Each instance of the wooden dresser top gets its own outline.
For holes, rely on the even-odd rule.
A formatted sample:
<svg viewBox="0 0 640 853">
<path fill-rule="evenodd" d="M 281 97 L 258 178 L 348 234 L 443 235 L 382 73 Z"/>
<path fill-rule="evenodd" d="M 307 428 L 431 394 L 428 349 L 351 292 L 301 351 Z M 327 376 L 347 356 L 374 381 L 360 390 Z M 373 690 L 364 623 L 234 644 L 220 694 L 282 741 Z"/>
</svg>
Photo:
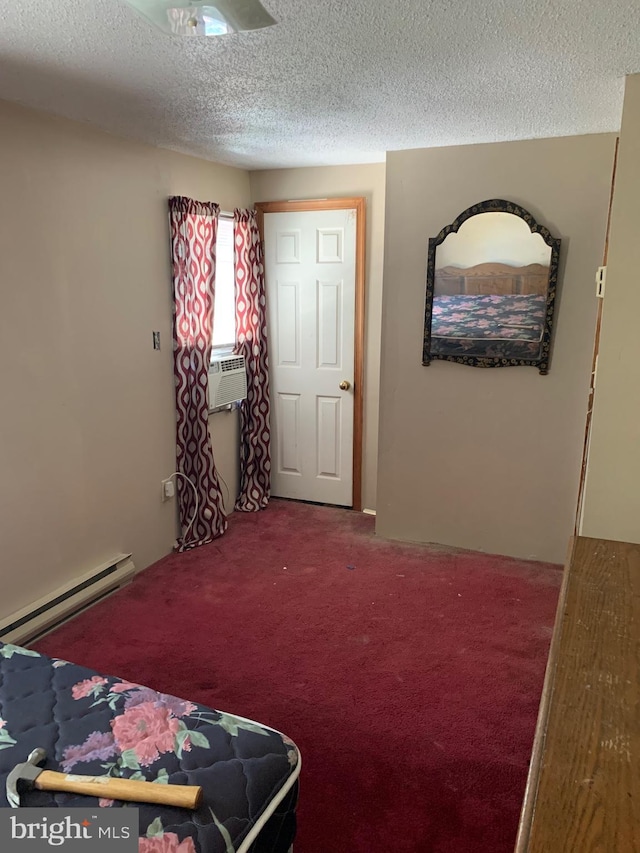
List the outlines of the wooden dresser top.
<svg viewBox="0 0 640 853">
<path fill-rule="evenodd" d="M 573 541 L 561 591 L 516 849 L 516 853 L 633 853 L 640 850 L 640 545 L 580 537 Z"/>
</svg>

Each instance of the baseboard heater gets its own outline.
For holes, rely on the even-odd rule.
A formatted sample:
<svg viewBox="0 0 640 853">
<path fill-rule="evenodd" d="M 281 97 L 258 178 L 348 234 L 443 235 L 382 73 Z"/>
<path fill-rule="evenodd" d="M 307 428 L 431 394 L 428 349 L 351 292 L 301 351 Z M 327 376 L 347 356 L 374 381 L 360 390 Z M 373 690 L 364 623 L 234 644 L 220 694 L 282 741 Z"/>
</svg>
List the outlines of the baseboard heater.
<svg viewBox="0 0 640 853">
<path fill-rule="evenodd" d="M 23 643 L 41 636 L 68 619 L 130 582 L 135 573 L 135 567 L 130 554 L 120 554 L 89 572 L 76 578 L 68 583 L 9 616 L 0 622 L 0 641 L 7 643 Z"/>
</svg>

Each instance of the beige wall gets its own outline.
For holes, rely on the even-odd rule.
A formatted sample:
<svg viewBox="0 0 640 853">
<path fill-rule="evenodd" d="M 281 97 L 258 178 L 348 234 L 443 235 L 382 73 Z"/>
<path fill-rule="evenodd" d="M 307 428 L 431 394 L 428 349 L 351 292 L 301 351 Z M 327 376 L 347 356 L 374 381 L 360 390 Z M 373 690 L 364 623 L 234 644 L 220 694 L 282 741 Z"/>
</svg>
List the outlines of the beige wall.
<svg viewBox="0 0 640 853">
<path fill-rule="evenodd" d="M 0 103 L 0 263 L 2 295 L 0 322 L 2 413 L 0 420 L 0 468 L 4 480 L 0 508 L 0 619 L 120 551 L 131 552 L 139 569 L 169 552 L 175 537 L 175 503 L 160 501 L 160 481 L 175 469 L 175 450 L 171 328 L 171 297 L 166 198 L 174 193 L 218 201 L 224 209 L 250 203 L 248 173 L 106 135 L 82 125 Z M 232 491 L 237 487 L 237 422 L 234 414 L 212 416 L 215 458 Z M 162 351 L 152 350 L 152 329 L 161 331 Z"/>
<path fill-rule="evenodd" d="M 376 509 L 376 501 L 380 343 L 384 220 L 385 164 L 381 164 L 258 171 L 250 172 L 252 202 L 335 197 L 365 197 L 367 206 L 366 308 L 363 472 L 363 508 Z"/>
<path fill-rule="evenodd" d="M 583 505 L 583 520 L 581 531 L 584 535 L 638 543 L 640 539 L 640 334 L 638 324 L 640 310 L 640 75 L 627 77 L 612 217 L 606 283 L 588 466 Z"/>
<path fill-rule="evenodd" d="M 387 171 L 377 532 L 387 537 L 437 543 L 537 559 L 562 562 L 574 522 L 595 320 L 594 273 L 602 258 L 615 136 L 600 135 L 388 153 Z M 517 201 L 562 240 L 559 297 L 550 374 L 542 377 L 534 368 L 479 369 L 442 361 L 421 366 L 427 240 L 473 203 L 494 197 Z"/>
</svg>

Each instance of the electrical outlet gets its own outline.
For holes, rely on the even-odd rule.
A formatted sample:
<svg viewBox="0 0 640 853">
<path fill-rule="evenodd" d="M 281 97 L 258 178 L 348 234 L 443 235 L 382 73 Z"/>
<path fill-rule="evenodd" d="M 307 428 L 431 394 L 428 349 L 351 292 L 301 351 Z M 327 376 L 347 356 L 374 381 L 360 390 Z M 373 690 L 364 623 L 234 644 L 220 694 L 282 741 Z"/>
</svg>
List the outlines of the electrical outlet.
<svg viewBox="0 0 640 853">
<path fill-rule="evenodd" d="M 161 499 L 163 503 L 164 502 L 169 499 L 173 498 L 175 494 L 175 488 L 173 480 L 169 477 L 168 479 L 161 481 L 162 493 Z"/>
<path fill-rule="evenodd" d="M 153 349 L 156 350 L 160 350 L 160 332 L 158 331 L 153 331 Z"/>
</svg>

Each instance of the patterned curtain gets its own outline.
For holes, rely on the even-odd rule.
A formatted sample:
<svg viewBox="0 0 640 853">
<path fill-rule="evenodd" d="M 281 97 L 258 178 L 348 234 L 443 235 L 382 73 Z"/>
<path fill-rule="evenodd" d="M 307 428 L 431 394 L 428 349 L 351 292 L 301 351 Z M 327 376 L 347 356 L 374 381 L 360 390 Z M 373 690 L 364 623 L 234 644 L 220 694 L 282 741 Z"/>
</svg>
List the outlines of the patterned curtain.
<svg viewBox="0 0 640 853">
<path fill-rule="evenodd" d="M 266 507 L 270 496 L 270 410 L 264 270 L 261 245 L 255 211 L 235 209 L 234 214 L 235 275 L 236 287 L 236 353 L 244 355 L 247 369 L 247 398 L 242 402 L 240 410 L 241 447 L 240 493 L 234 509 L 247 512 L 257 511 Z"/>
<path fill-rule="evenodd" d="M 215 251 L 219 208 L 217 204 L 200 202 L 182 197 L 169 198 L 174 300 L 174 369 L 176 388 L 177 430 L 177 470 L 182 476 L 177 479 L 179 513 L 182 535 L 178 550 L 183 551 L 207 543 L 224 532 L 227 525 L 220 486 L 215 468 L 208 424 L 208 372 L 212 346 Z"/>
</svg>

